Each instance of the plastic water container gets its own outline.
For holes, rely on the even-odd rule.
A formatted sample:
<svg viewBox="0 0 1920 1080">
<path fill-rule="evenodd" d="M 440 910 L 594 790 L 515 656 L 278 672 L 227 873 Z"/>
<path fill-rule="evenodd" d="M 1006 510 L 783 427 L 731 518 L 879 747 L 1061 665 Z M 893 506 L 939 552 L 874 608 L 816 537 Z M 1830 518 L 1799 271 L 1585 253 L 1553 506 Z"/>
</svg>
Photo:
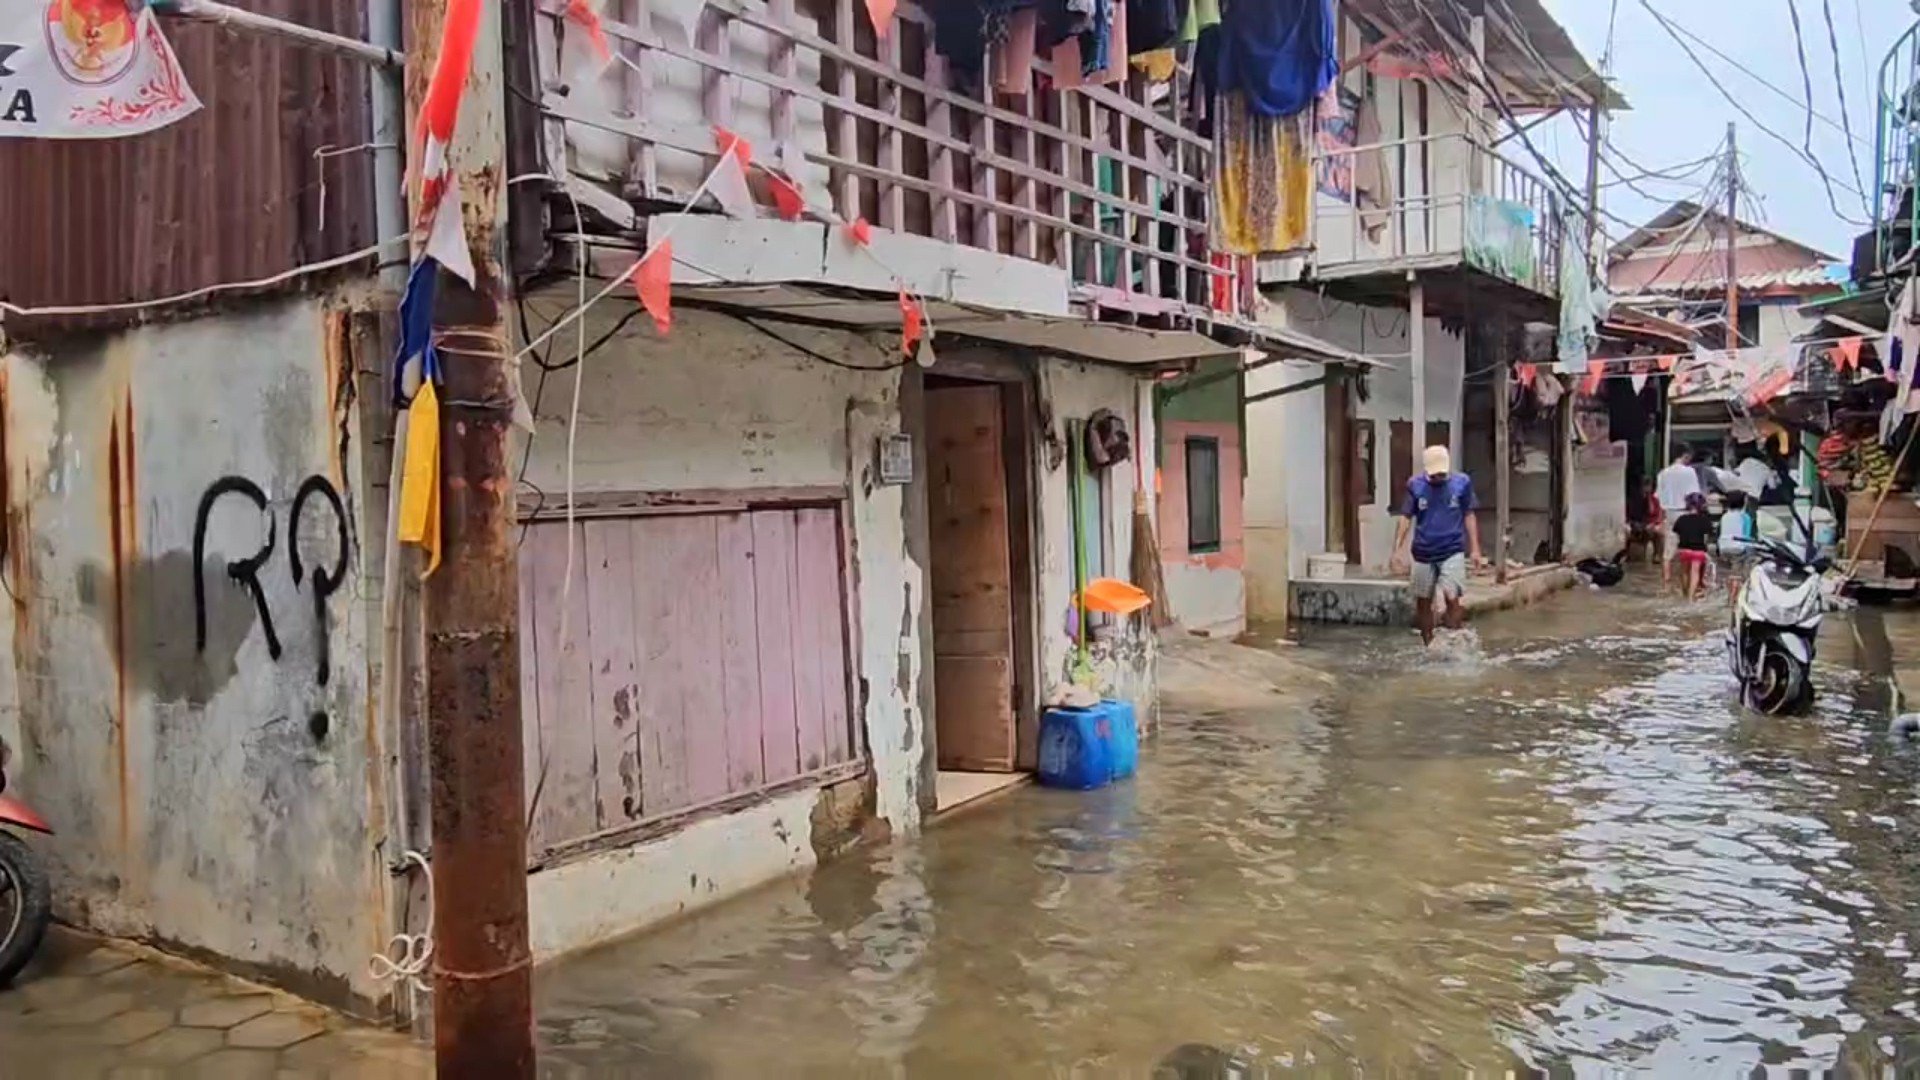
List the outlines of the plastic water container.
<svg viewBox="0 0 1920 1080">
<path fill-rule="evenodd" d="M 1133 705 L 1124 702 L 1105 701 L 1088 708 L 1051 708 L 1042 715 L 1039 751 L 1039 779 L 1046 786 L 1076 790 L 1092 790 L 1135 773 L 1138 757 L 1138 734 Z"/>
</svg>

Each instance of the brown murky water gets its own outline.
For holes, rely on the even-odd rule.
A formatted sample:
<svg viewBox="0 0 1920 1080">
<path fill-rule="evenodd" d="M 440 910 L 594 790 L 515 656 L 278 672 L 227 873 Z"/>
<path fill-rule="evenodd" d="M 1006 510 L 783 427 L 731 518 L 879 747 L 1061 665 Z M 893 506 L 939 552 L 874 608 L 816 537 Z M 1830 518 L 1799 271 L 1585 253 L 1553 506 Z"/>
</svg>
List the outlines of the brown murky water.
<svg viewBox="0 0 1920 1080">
<path fill-rule="evenodd" d="M 1732 701 L 1712 606 L 1689 611 L 1645 595 L 1585 592 L 1481 625 L 1481 657 L 1427 657 L 1408 633 L 1321 631 L 1295 652 L 1342 676 L 1326 695 L 1277 696 L 1264 708 L 1169 716 L 1136 781 L 1091 795 L 1029 789 L 908 843 L 854 857 L 664 931 L 566 963 L 542 976 L 540 1008 L 549 1067 L 681 1077 L 1152 1075 L 1157 1064 L 1195 1044 L 1238 1055 L 1252 1076 L 1310 1068 L 1319 1073 L 1442 1074 L 1526 1067 L 1724 1075 L 1758 1065 L 1829 1067 L 1920 1060 L 1920 860 L 1919 755 L 1885 737 L 1885 684 L 1846 667 L 1864 649 L 1845 620 L 1831 622 L 1815 715 L 1771 722 L 1744 715 Z"/>
</svg>

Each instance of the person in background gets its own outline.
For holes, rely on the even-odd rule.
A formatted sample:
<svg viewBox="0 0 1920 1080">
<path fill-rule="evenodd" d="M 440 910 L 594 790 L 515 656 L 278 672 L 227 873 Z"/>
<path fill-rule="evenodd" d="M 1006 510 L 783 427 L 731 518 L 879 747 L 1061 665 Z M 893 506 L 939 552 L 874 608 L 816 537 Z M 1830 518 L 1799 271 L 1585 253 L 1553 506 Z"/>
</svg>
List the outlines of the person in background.
<svg viewBox="0 0 1920 1080">
<path fill-rule="evenodd" d="M 1715 527 L 1713 519 L 1706 513 L 1706 497 L 1697 491 L 1687 496 L 1685 510 L 1673 523 L 1671 531 L 1677 544 L 1676 558 L 1682 569 L 1684 595 L 1688 601 L 1696 600 L 1703 590 L 1710 543 L 1714 535 Z"/>
<path fill-rule="evenodd" d="M 1662 589 L 1671 585 L 1673 563 L 1678 551 L 1672 529 L 1673 523 L 1686 512 L 1689 497 L 1704 494 L 1693 466 L 1691 449 L 1682 447 L 1676 453 L 1672 463 L 1656 476 L 1656 498 L 1665 522 L 1662 534 Z"/>
<path fill-rule="evenodd" d="M 1451 469 L 1450 451 L 1444 446 L 1431 446 L 1423 452 L 1423 474 L 1410 480 L 1402 502 L 1395 512 L 1399 519 L 1393 549 L 1393 566 L 1396 572 L 1410 572 L 1418 623 L 1424 643 L 1431 645 L 1435 631 L 1435 602 L 1444 603 L 1446 627 L 1457 631 L 1463 624 L 1468 559 L 1477 569 L 1482 563 L 1482 551 L 1475 511 L 1477 503 L 1471 478 Z"/>
<path fill-rule="evenodd" d="M 1753 565 L 1757 532 L 1757 523 L 1749 499 L 1743 492 L 1733 492 L 1726 497 L 1726 509 L 1720 520 L 1717 545 L 1719 554 L 1728 564 L 1727 580 L 1730 600 L 1736 599 L 1741 586 Z"/>
<path fill-rule="evenodd" d="M 1760 500 L 1774 484 L 1773 469 L 1757 448 L 1748 453 L 1741 461 L 1736 470 L 1739 478 L 1741 489 L 1754 500 Z"/>
<path fill-rule="evenodd" d="M 1641 489 L 1629 502 L 1627 514 L 1630 544 L 1639 543 L 1647 554 L 1647 562 L 1661 561 L 1664 516 L 1655 493 L 1655 481 L 1650 478 L 1643 480 Z"/>
</svg>

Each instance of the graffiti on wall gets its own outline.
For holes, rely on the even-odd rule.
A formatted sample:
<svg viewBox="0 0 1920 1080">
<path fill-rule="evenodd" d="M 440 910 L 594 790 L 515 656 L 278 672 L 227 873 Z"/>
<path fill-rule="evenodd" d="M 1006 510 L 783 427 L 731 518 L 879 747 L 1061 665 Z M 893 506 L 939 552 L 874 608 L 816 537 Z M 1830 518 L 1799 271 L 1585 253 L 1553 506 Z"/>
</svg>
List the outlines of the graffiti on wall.
<svg viewBox="0 0 1920 1080">
<path fill-rule="evenodd" d="M 289 514 L 287 562 L 295 588 L 310 592 L 316 636 L 317 682 L 324 687 L 331 677 L 328 602 L 345 580 L 349 550 L 349 524 L 339 492 L 326 476 L 310 475 L 298 489 Z M 265 492 L 258 484 L 243 476 L 227 476 L 213 482 L 202 495 L 195 519 L 192 562 L 196 649 L 204 653 L 208 643 L 208 602 L 205 564 L 208 527 L 214 508 L 224 499 L 244 499 L 265 519 L 264 539 L 255 553 L 227 562 L 227 576 L 246 591 L 254 606 L 271 658 L 279 661 L 283 650 L 260 576 L 272 561 L 278 546 L 278 522 Z M 320 551 L 303 551 L 303 523 L 311 514 L 330 514 L 336 539 L 330 561 L 319 557 Z"/>
</svg>

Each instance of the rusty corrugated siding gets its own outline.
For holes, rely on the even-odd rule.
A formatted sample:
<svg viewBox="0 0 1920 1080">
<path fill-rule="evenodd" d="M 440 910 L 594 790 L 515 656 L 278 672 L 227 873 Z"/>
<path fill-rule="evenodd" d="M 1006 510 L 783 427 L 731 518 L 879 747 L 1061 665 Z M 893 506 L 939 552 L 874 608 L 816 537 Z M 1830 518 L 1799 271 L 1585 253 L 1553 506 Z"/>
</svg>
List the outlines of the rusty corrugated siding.
<svg viewBox="0 0 1920 1080">
<path fill-rule="evenodd" d="M 220 282 L 257 279 L 364 247 L 374 242 L 371 157 L 366 151 L 318 159 L 317 149 L 365 144 L 370 132 L 366 65 L 264 36 L 169 18 L 163 25 L 204 108 L 162 131 L 127 139 L 94 141 L 0 140 L 0 297 L 24 307 L 118 303 L 179 294 Z M 248 0 L 248 9 L 363 38 L 366 16 L 361 0 Z M 8 334 L 29 336 L 123 325 L 155 315 L 120 314 L 7 320 Z M 303 288 L 298 280 L 277 291 Z"/>
</svg>

